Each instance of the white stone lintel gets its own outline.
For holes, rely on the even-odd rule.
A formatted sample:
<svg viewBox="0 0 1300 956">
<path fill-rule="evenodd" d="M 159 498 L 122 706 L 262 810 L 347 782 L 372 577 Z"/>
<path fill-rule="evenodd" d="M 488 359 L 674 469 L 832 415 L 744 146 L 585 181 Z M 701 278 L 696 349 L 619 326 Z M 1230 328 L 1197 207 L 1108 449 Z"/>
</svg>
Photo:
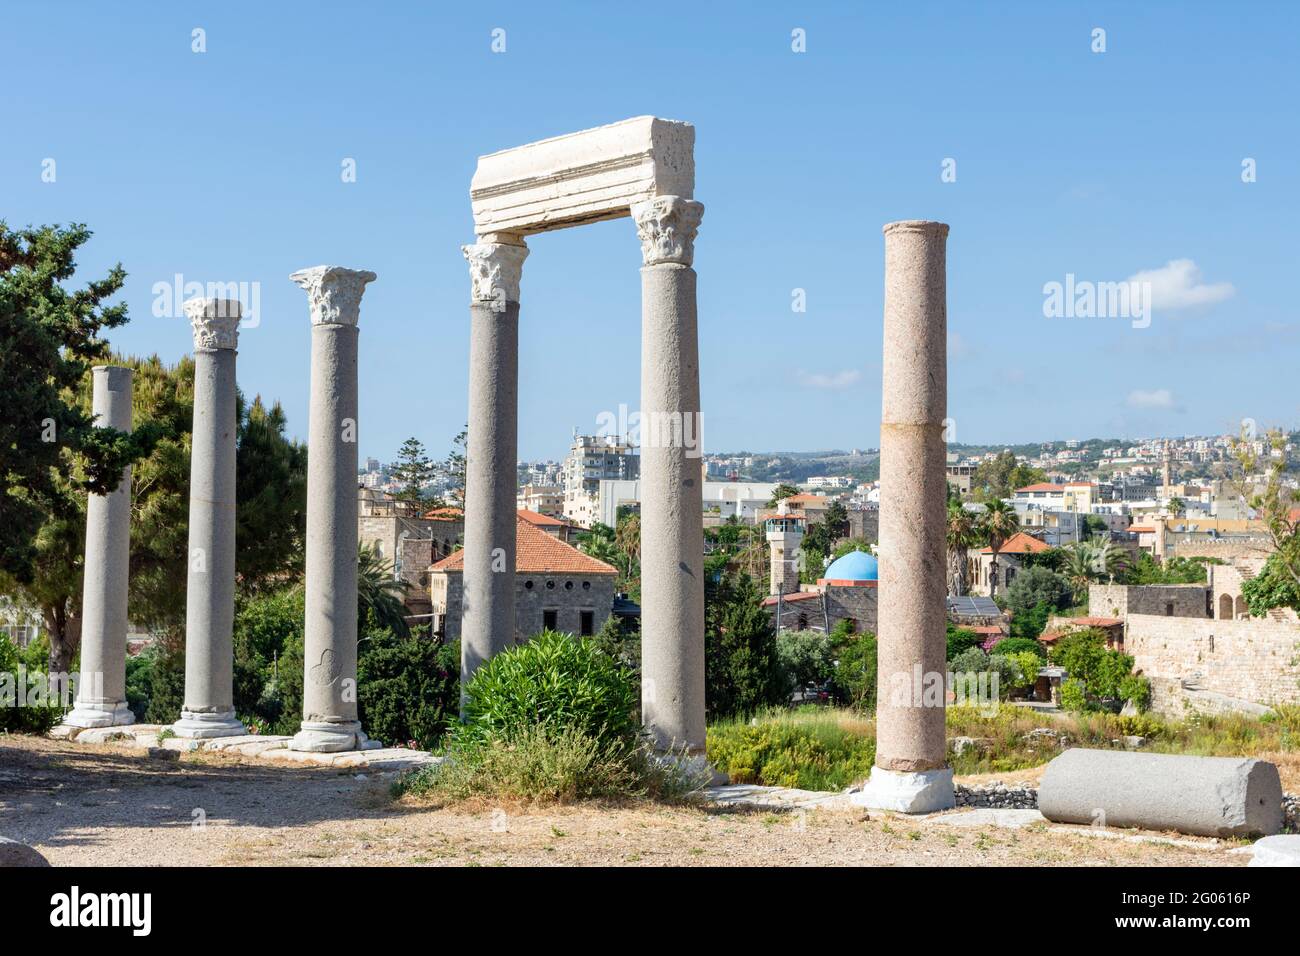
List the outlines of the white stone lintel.
<svg viewBox="0 0 1300 956">
<path fill-rule="evenodd" d="M 862 790 L 852 795 L 849 801 L 856 806 L 914 814 L 934 812 L 954 808 L 955 794 L 951 767 L 917 772 L 902 772 L 873 767 L 868 780 Z"/>
<path fill-rule="evenodd" d="M 476 234 L 509 233 L 522 236 L 604 220 L 628 216 L 631 206 L 662 196 L 694 197 L 694 127 L 687 123 L 643 115 L 605 126 L 544 140 L 480 157 L 471 184 L 471 200 Z"/>
</svg>

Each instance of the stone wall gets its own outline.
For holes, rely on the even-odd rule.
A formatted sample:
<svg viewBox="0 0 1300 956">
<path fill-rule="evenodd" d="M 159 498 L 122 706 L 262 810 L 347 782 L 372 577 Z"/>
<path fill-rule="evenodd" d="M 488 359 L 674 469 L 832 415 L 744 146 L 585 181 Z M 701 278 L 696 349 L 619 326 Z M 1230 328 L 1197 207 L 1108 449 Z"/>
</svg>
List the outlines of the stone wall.
<svg viewBox="0 0 1300 956">
<path fill-rule="evenodd" d="M 1189 708 L 1204 712 L 1251 711 L 1277 703 L 1300 704 L 1300 626 L 1268 619 L 1220 620 L 1140 614 L 1127 615 L 1125 651 L 1135 657 L 1135 669 L 1152 681 L 1154 710 L 1169 716 L 1183 716 Z"/>
<path fill-rule="evenodd" d="M 1094 584 L 1089 587 L 1089 615 L 1096 616 L 1125 618 L 1132 614 L 1155 615 L 1188 618 L 1209 618 L 1207 600 L 1208 588 L 1204 585 L 1141 585 L 1137 586 Z"/>
<path fill-rule="evenodd" d="M 515 643 L 519 643 L 543 630 L 547 611 L 555 611 L 555 629 L 574 634 L 582 633 L 582 612 L 591 612 L 591 634 L 599 632 L 612 612 L 616 578 L 614 574 L 576 574 L 564 573 L 546 576 L 517 574 L 515 591 Z M 450 641 L 460 639 L 463 604 L 463 577 L 461 573 L 435 572 L 430 575 L 430 601 L 435 618 L 434 631 Z"/>
<path fill-rule="evenodd" d="M 849 522 L 849 538 L 860 538 L 873 543 L 878 542 L 879 534 L 879 508 L 870 508 L 868 509 L 853 509 L 848 512 Z"/>
</svg>

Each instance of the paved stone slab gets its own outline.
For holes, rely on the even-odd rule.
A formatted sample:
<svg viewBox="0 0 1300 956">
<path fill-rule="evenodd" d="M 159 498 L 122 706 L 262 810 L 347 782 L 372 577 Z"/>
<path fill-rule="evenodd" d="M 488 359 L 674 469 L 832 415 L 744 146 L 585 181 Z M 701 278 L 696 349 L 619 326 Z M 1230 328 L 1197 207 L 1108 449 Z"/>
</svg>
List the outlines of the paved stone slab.
<svg viewBox="0 0 1300 956">
<path fill-rule="evenodd" d="M 1068 750 L 1048 764 L 1039 787 L 1038 806 L 1044 816 L 1055 822 L 1162 831 L 1172 830 L 1193 835 L 1220 837 L 1244 837 L 1279 833 L 1283 820 L 1283 794 L 1277 767 L 1269 762 L 1247 758 L 1205 757 L 1077 748 Z"/>
<path fill-rule="evenodd" d="M 790 809 L 820 807 L 850 808 L 848 794 L 800 790 L 802 789 L 740 784 L 707 788 L 705 794 L 710 801 L 723 806 L 745 806 L 766 807 L 774 809 Z"/>
<path fill-rule="evenodd" d="M 975 827 L 992 826 L 1017 829 L 1036 824 L 1048 822 L 1038 810 L 1030 809 L 1004 809 L 980 808 L 971 810 L 935 815 L 924 818 L 927 822 L 947 826 Z"/>
<path fill-rule="evenodd" d="M 1258 841 L 1249 848 L 1252 852 L 1252 858 L 1248 865 L 1250 867 L 1300 867 L 1300 835 L 1272 835 Z"/>
</svg>

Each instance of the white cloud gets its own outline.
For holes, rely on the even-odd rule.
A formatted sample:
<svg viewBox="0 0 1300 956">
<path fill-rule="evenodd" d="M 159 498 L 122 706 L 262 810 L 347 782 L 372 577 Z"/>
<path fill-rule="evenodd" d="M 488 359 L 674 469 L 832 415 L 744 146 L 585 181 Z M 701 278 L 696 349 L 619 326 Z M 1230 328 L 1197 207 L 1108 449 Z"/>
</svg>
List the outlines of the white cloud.
<svg viewBox="0 0 1300 956">
<path fill-rule="evenodd" d="M 828 373 L 810 373 L 802 370 L 798 373 L 801 383 L 809 387 L 823 389 L 841 389 L 849 387 L 857 383 L 861 378 L 861 369 L 846 369 L 840 371 Z"/>
<path fill-rule="evenodd" d="M 1151 291 L 1150 307 L 1160 310 L 1175 310 L 1221 302 L 1232 296 L 1236 290 L 1229 281 L 1210 284 L 1201 282 L 1201 270 L 1192 259 L 1177 259 L 1170 261 L 1161 268 L 1141 271 L 1130 277 L 1128 282 L 1149 283 Z"/>
<path fill-rule="evenodd" d="M 1128 407 L 1144 409 L 1174 409 L 1174 397 L 1169 389 L 1156 389 L 1154 390 L 1133 390 L 1128 396 L 1127 401 Z"/>
</svg>

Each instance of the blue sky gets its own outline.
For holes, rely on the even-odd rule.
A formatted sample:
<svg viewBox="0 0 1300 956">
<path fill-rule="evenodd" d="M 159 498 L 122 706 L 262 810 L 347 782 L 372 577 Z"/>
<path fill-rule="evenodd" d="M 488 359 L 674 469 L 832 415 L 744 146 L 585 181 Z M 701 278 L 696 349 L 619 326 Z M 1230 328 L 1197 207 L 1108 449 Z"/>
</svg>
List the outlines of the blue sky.
<svg viewBox="0 0 1300 956">
<path fill-rule="evenodd" d="M 241 388 L 283 402 L 294 434 L 306 431 L 310 334 L 305 294 L 286 278 L 294 269 L 326 262 L 378 272 L 362 303 L 360 453 L 387 460 L 410 434 L 441 456 L 466 418 L 469 281 L 459 246 L 474 239 L 467 191 L 477 155 L 645 113 L 696 124 L 697 197 L 706 207 L 697 246 L 705 448 L 711 451 L 875 446 L 879 439 L 883 223 L 902 217 L 949 222 L 950 411 L 961 443 L 1231 431 L 1244 416 L 1272 425 L 1300 422 L 1293 382 L 1300 334 L 1296 303 L 1300 72 L 1295 51 L 1300 6 L 1146 3 L 698 4 L 651 17 L 632 4 L 6 3 L 0 46 L 7 77 L 0 159 L 0 215 L 11 224 L 84 221 L 96 232 L 79 262 L 87 279 L 122 261 L 132 322 L 109 337 L 118 350 L 177 358 L 192 347 L 184 320 L 153 317 L 154 284 L 173 279 L 260 282 L 262 322 L 240 336 Z M 592 432 L 599 412 L 639 404 L 639 251 L 632 223 L 622 220 L 532 238 L 522 286 L 520 456 L 560 457 L 573 427 Z M 1156 269 L 1153 321 L 1143 330 L 1122 319 L 1045 319 L 1044 283 L 1119 280 Z M 193 28 L 206 30 L 207 53 L 191 52 Z M 791 312 L 793 289 L 806 289 L 807 313 Z M 356 159 L 357 182 L 341 182 L 343 159 Z M 492 29 L 505 29 L 506 52 L 492 53 Z M 793 29 L 806 30 L 806 53 L 791 51 Z M 944 159 L 956 159 L 956 182 L 940 181 Z M 1092 53 L 1094 28 L 1106 30 L 1106 52 Z M 1244 158 L 1256 160 L 1257 181 L 1242 182 Z M 55 159 L 56 181 L 41 181 L 45 159 Z"/>
</svg>

